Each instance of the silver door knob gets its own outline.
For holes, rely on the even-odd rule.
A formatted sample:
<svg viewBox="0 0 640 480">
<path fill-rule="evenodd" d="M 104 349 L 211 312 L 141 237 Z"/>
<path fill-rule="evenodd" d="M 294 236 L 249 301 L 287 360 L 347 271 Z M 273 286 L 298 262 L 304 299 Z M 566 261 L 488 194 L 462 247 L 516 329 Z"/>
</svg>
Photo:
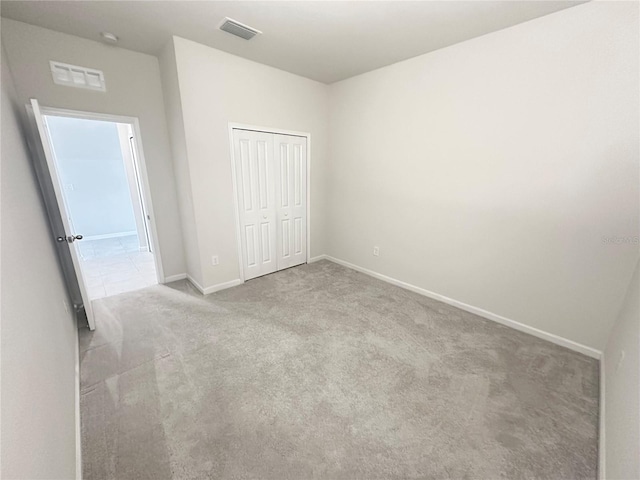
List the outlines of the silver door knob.
<svg viewBox="0 0 640 480">
<path fill-rule="evenodd" d="M 66 239 L 68 243 L 72 243 L 76 240 L 81 240 L 83 239 L 83 235 L 71 235 L 66 237 Z"/>
<path fill-rule="evenodd" d="M 288 213 L 286 212 L 285 211 L 284 216 L 288 216 Z"/>
<path fill-rule="evenodd" d="M 267 219 L 267 218 L 266 214 L 264 217 L 263 215 L 263 219 Z"/>
</svg>

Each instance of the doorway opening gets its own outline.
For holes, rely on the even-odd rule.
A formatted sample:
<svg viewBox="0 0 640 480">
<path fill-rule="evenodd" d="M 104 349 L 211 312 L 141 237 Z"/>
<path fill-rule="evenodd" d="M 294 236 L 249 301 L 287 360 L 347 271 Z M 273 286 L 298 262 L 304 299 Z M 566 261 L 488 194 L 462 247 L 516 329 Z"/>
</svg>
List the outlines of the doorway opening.
<svg viewBox="0 0 640 480">
<path fill-rule="evenodd" d="M 144 197 L 135 132 L 131 123 L 77 117 L 42 111 L 42 115 L 56 169 L 65 211 L 60 213 L 67 217 L 78 255 L 82 281 L 89 301 L 147 287 L 159 283 L 153 244 L 148 223 L 149 218 Z"/>
</svg>

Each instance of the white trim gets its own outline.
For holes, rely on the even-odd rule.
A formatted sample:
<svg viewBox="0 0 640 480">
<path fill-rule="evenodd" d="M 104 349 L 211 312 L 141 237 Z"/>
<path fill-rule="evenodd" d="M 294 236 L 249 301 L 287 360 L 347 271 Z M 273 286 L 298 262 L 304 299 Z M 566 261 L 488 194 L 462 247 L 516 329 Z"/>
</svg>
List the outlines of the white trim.
<svg viewBox="0 0 640 480">
<path fill-rule="evenodd" d="M 474 306 L 469 305 L 442 295 L 393 278 L 339 259 L 329 256 L 325 256 L 326 259 L 336 263 L 400 287 L 439 301 L 496 322 L 510 327 L 575 351 L 599 360 L 602 356 L 602 352 L 598 350 L 548 332 L 521 323 Z"/>
<path fill-rule="evenodd" d="M 40 106 L 42 115 L 56 116 L 126 124 L 131 125 L 138 157 L 141 186 L 143 191 L 144 201 L 147 210 L 146 214 L 151 218 L 145 219 L 148 228 L 151 234 L 151 250 L 153 254 L 156 270 L 157 279 L 159 284 L 164 283 L 164 272 L 162 262 L 161 249 L 158 235 L 156 227 L 156 220 L 151 196 L 151 192 L 139 122 L 137 117 L 80 111 L 60 108 Z"/>
<path fill-rule="evenodd" d="M 76 329 L 75 367 L 75 417 L 76 443 L 75 447 L 76 451 L 76 480 L 82 480 L 82 452 L 81 429 L 80 397 L 80 364 L 79 341 L 79 335 Z M 74 317 L 74 322 L 75 320 L 75 314 Z"/>
<path fill-rule="evenodd" d="M 311 207 L 310 209 L 311 201 L 311 135 L 310 133 L 306 135 L 307 141 L 307 166 L 306 170 L 307 176 L 306 180 L 307 182 L 306 188 L 307 196 L 307 209 L 306 213 L 307 217 L 306 219 L 307 223 L 307 250 L 306 254 L 308 264 L 311 254 Z"/>
<path fill-rule="evenodd" d="M 198 291 L 204 295 L 204 289 L 191 275 L 187 274 L 186 273 L 186 278 Z"/>
<path fill-rule="evenodd" d="M 606 407 L 605 403 L 606 395 L 605 372 L 605 356 L 602 355 L 599 366 L 600 370 L 600 390 L 599 413 L 598 459 L 598 478 L 601 480 L 605 480 L 606 476 L 606 434 L 605 421 Z"/>
<path fill-rule="evenodd" d="M 202 287 L 193 277 L 188 274 L 185 275 L 187 279 L 201 294 L 206 295 L 229 288 L 234 287 L 240 285 L 244 283 L 241 279 L 237 279 L 230 281 L 207 287 Z"/>
<path fill-rule="evenodd" d="M 318 261 L 326 259 L 331 259 L 325 254 L 321 254 L 323 255 L 320 255 L 310 258 L 307 263 L 311 264 L 312 263 L 318 262 Z M 334 262 L 337 263 L 339 262 Z"/>
<path fill-rule="evenodd" d="M 311 134 L 307 132 L 301 132 L 290 130 L 276 128 L 251 125 L 233 122 L 228 122 L 229 138 L 229 143 L 232 178 L 234 211 L 235 215 L 236 239 L 240 282 L 244 284 L 244 268 L 242 260 L 242 250 L 241 237 L 240 216 L 237 191 L 237 174 L 235 165 L 234 152 L 233 130 L 236 129 L 302 137 L 306 138 L 307 142 L 307 152 L 306 156 L 307 168 L 306 189 L 307 193 L 306 218 L 307 224 L 306 241 L 306 261 L 310 264 L 311 246 L 311 144 Z"/>
<path fill-rule="evenodd" d="M 133 124 L 137 117 L 93 112 L 81 111 L 56 107 L 40 106 L 43 115 L 50 115 L 54 116 L 75 118 L 109 122 L 114 123 L 122 123 Z"/>
<path fill-rule="evenodd" d="M 144 206 L 144 202 L 135 160 L 135 145 L 133 141 L 131 125 L 127 124 L 117 124 L 117 129 L 119 144 L 123 160 L 132 207 L 136 232 L 139 245 L 145 247 L 149 246 L 147 227 L 145 219 Z"/>
<path fill-rule="evenodd" d="M 83 239 L 88 241 L 114 238 L 137 235 L 137 231 L 132 231 L 128 232 L 123 232 L 107 234 L 87 236 L 84 236 Z"/>
<path fill-rule="evenodd" d="M 203 295 L 207 295 L 213 293 L 240 285 L 244 283 L 241 279 L 234 279 L 236 280 L 229 281 L 205 288 L 203 292 L 202 291 Z"/>
<path fill-rule="evenodd" d="M 229 122 L 229 129 L 237 129 L 254 131 L 266 133 L 278 134 L 303 137 L 309 138 L 311 133 L 284 129 L 269 127 L 260 126 L 245 124 L 234 122 Z"/>
<path fill-rule="evenodd" d="M 181 273 L 183 274 L 179 274 L 167 276 L 164 277 L 164 283 L 169 283 L 185 279 L 187 279 L 187 274 L 185 273 Z"/>
</svg>

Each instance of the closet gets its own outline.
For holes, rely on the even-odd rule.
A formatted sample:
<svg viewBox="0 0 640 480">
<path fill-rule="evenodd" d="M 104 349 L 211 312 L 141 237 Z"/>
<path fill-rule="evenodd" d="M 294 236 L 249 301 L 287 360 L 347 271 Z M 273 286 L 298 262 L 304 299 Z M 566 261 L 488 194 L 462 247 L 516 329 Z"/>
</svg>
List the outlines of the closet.
<svg viewBox="0 0 640 480">
<path fill-rule="evenodd" d="M 305 263 L 307 258 L 307 138 L 305 137 L 239 129 L 233 129 L 233 153 L 243 274 L 246 280 Z"/>
</svg>

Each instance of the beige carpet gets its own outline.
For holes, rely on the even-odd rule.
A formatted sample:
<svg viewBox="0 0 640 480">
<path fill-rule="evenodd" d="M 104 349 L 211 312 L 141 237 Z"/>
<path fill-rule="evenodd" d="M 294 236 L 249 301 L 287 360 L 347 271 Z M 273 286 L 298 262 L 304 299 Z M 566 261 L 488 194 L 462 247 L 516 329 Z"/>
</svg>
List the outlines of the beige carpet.
<svg viewBox="0 0 640 480">
<path fill-rule="evenodd" d="M 323 260 L 253 280 L 243 285 L 202 298 L 184 281 L 94 301 L 97 330 L 81 334 L 81 401 L 84 479 L 288 479 L 523 478 L 596 479 L 597 463 L 598 365 L 595 360 Z"/>
</svg>

